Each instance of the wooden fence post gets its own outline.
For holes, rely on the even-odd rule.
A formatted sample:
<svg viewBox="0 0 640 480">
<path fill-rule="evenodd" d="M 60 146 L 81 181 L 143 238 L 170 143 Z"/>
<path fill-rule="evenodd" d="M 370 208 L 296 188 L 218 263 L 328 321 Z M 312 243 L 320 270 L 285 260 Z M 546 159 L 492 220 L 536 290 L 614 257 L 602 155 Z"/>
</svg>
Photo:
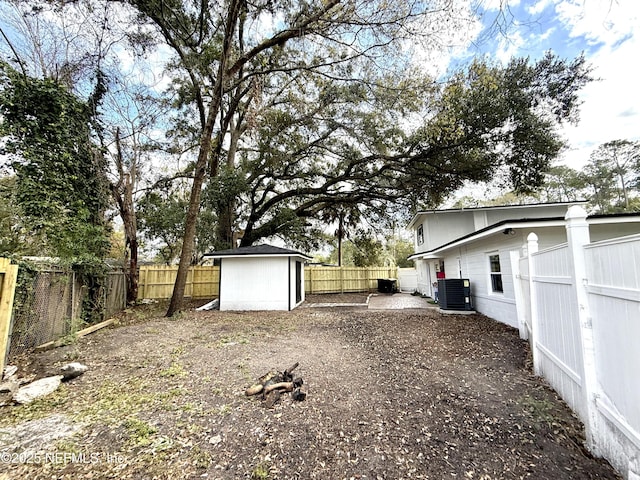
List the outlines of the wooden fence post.
<svg viewBox="0 0 640 480">
<path fill-rule="evenodd" d="M 18 265 L 11 265 L 10 259 L 0 258 L 0 351 L 0 379 L 4 370 L 5 362 L 9 348 L 8 342 L 9 336 L 9 330 L 12 316 L 18 270 Z"/>
<path fill-rule="evenodd" d="M 136 300 L 141 300 L 145 298 L 146 288 L 146 284 L 147 268 L 143 266 L 139 266 L 138 290 L 138 295 Z"/>
</svg>

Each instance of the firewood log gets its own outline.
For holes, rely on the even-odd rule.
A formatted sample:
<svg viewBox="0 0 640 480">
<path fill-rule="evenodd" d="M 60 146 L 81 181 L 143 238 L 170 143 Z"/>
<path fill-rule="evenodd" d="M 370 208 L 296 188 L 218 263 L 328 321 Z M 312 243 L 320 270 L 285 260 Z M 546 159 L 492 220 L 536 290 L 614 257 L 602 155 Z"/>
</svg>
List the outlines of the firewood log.
<svg viewBox="0 0 640 480">
<path fill-rule="evenodd" d="M 264 395 L 268 395 L 271 392 L 276 390 L 289 392 L 293 390 L 294 386 L 293 382 L 279 382 L 281 383 L 276 383 L 268 385 L 269 386 L 264 387 Z"/>
<path fill-rule="evenodd" d="M 264 386 L 261 384 L 254 384 L 245 391 L 245 395 L 247 396 L 251 396 L 259 394 L 263 390 Z"/>
<path fill-rule="evenodd" d="M 268 408 L 273 408 L 276 402 L 280 399 L 280 395 L 281 395 L 279 390 L 273 390 L 266 396 L 265 403 L 265 407 Z"/>
</svg>

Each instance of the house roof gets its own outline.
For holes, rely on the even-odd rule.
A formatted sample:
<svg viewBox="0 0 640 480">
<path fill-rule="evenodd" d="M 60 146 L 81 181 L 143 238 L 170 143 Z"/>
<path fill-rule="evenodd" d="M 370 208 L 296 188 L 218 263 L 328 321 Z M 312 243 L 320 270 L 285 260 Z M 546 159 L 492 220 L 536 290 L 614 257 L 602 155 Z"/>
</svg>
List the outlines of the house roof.
<svg viewBox="0 0 640 480">
<path fill-rule="evenodd" d="M 257 245 L 238 248 L 211 252 L 204 255 L 205 258 L 219 258 L 242 257 L 246 257 L 289 256 L 301 257 L 307 259 L 313 258 L 308 255 L 298 251 L 264 244 Z"/>
<path fill-rule="evenodd" d="M 490 211 L 512 209 L 551 207 L 563 206 L 567 207 L 573 205 L 584 205 L 588 202 L 585 200 L 577 200 L 579 201 L 561 202 L 547 202 L 524 204 L 515 204 L 505 205 L 462 208 L 444 209 L 422 210 L 415 213 L 408 225 L 407 228 L 411 229 L 420 216 L 435 214 L 443 214 L 459 212 Z"/>
<path fill-rule="evenodd" d="M 557 226 L 566 226 L 565 217 L 548 217 L 546 218 L 524 218 L 520 219 L 504 220 L 458 238 L 430 250 L 412 254 L 407 258 L 410 260 L 421 258 L 435 258 L 440 252 L 469 243 L 478 239 L 487 237 L 501 232 L 506 233 L 510 230 L 529 228 Z M 592 215 L 587 217 L 587 223 L 591 225 L 604 224 L 611 224 L 625 222 L 640 222 L 640 212 L 631 212 L 633 213 L 603 214 Z"/>
</svg>

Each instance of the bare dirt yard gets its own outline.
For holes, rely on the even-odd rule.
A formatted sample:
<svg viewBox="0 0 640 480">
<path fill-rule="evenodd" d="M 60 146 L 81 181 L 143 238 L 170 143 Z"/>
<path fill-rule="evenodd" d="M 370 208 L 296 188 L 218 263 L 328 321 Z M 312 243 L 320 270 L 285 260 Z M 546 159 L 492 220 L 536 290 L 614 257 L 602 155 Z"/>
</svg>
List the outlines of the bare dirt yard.
<svg viewBox="0 0 640 480">
<path fill-rule="evenodd" d="M 80 361 L 90 369 L 51 395 L 26 406 L 0 407 L 0 479 L 126 479 L 547 479 L 619 479 L 608 463 L 591 457 L 583 448 L 582 426 L 562 401 L 531 371 L 527 344 L 519 339 L 516 331 L 480 315 L 448 316 L 433 310 L 370 311 L 365 308 L 300 308 L 290 312 L 187 312 L 173 319 L 162 318 L 164 305 L 131 308 L 117 327 L 102 330 L 69 345 L 34 356 L 20 368 L 23 375 L 54 373 L 65 362 Z M 282 370 L 299 361 L 295 373 L 303 378 L 309 391 L 305 401 L 293 402 L 288 394 L 270 410 L 256 397 L 245 397 L 245 389 L 270 369 Z M 347 295 L 342 301 L 360 303 Z"/>
</svg>

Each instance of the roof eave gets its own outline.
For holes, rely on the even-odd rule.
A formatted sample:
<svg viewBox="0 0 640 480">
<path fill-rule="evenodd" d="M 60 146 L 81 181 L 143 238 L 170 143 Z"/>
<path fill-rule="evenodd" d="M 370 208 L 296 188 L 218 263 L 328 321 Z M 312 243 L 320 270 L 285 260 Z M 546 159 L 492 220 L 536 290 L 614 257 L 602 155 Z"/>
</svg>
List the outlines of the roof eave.
<svg viewBox="0 0 640 480">
<path fill-rule="evenodd" d="M 525 223 L 511 220 L 498 223 L 492 226 L 435 248 L 428 251 L 416 253 L 407 258 L 412 260 L 419 259 L 439 258 L 439 254 L 451 249 L 460 247 L 473 242 L 496 234 L 505 232 L 507 230 L 520 230 L 534 228 L 561 226 L 565 225 L 565 220 L 559 217 L 550 219 L 530 220 Z"/>
<path fill-rule="evenodd" d="M 509 229 L 518 230 L 548 227 L 566 227 L 566 220 L 562 217 L 554 217 L 552 218 L 528 219 L 519 221 L 515 220 L 511 220 L 503 221 L 463 237 L 457 239 L 428 251 L 415 253 L 408 257 L 409 260 L 424 259 L 434 259 L 441 258 L 437 255 L 453 248 L 457 248 L 477 240 L 491 236 Z M 636 213 L 624 213 L 626 214 L 588 216 L 586 220 L 588 224 L 592 225 L 603 224 L 613 224 L 635 222 L 640 222 L 640 214 Z"/>
<path fill-rule="evenodd" d="M 301 258 L 305 260 L 312 260 L 313 257 L 300 253 L 289 253 L 291 254 L 283 253 L 259 254 L 224 254 L 220 255 L 213 253 L 208 254 L 204 254 L 202 258 L 209 259 L 236 258 L 256 258 L 279 257 L 292 257 Z"/>
</svg>

